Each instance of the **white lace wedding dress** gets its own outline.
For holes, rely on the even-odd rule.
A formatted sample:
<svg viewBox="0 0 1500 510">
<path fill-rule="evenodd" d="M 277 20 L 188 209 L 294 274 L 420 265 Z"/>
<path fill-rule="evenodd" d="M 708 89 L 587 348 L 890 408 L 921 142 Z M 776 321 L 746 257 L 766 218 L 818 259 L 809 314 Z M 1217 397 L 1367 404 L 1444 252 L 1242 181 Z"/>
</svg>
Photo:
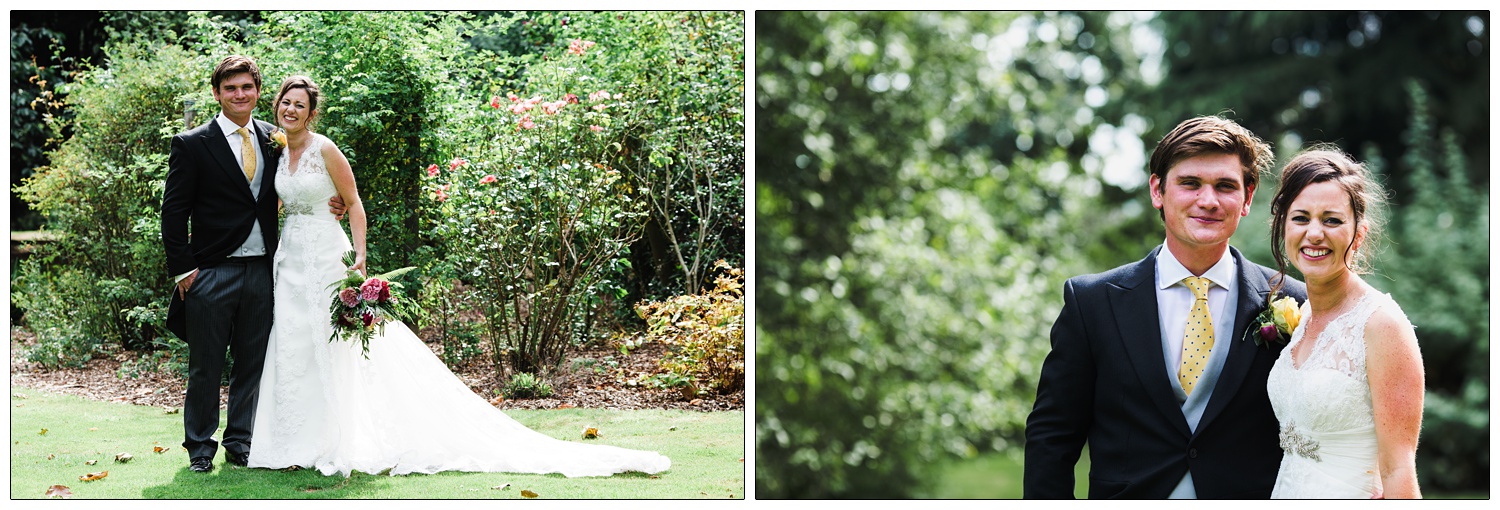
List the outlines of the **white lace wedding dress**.
<svg viewBox="0 0 1500 510">
<path fill-rule="evenodd" d="M 1298 327 L 1270 371 L 1267 385 L 1270 401 L 1281 425 L 1280 442 L 1284 455 L 1271 497 L 1287 499 L 1368 499 L 1380 491 L 1373 406 L 1366 371 L 1365 326 L 1370 315 L 1383 305 L 1399 313 L 1399 308 L 1388 295 L 1367 288 L 1354 306 L 1331 321 L 1316 339 L 1306 359 L 1299 364 L 1293 360 L 1294 349 L 1305 339 L 1306 317 Z"/>
<path fill-rule="evenodd" d="M 289 155 L 284 151 L 277 169 L 276 188 L 287 215 L 274 261 L 274 316 L 253 430 L 255 434 L 248 462 L 250 467 L 283 468 L 294 465 L 347 476 L 353 471 L 379 473 L 389 468 L 391 475 L 447 471 L 557 473 L 567 476 L 605 476 L 626 471 L 661 472 L 671 467 L 669 459 L 657 453 L 559 440 L 526 428 L 471 391 L 402 323 L 391 323 L 371 341 L 368 360 L 363 357 L 358 342 L 328 342 L 332 332 L 328 309 L 333 296 L 327 286 L 345 276 L 342 254 L 352 248 L 349 239 L 326 205 L 336 191 L 320 153 L 326 138 L 315 134 L 294 171 L 288 168 Z"/>
</svg>

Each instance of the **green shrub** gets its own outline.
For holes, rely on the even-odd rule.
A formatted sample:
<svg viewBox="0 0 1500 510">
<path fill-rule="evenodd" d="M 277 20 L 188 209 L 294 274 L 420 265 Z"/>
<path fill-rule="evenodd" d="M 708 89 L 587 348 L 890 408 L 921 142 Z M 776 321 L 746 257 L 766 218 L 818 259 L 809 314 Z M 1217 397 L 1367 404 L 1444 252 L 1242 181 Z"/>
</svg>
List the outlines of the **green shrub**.
<svg viewBox="0 0 1500 510">
<path fill-rule="evenodd" d="M 521 372 L 513 375 L 502 389 L 502 395 L 508 399 L 546 398 L 552 395 L 553 389 L 550 384 L 530 373 Z"/>
<path fill-rule="evenodd" d="M 50 127 L 58 133 L 71 128 L 75 134 L 49 155 L 51 162 L 15 188 L 18 193 L 45 217 L 55 240 L 37 245 L 32 256 L 19 264 L 14 278 L 16 306 L 26 311 L 24 322 L 38 334 L 39 350 L 31 355 L 45 365 L 81 363 L 102 348 L 144 349 L 165 332 L 163 325 L 170 282 L 167 278 L 159 231 L 160 196 L 166 171 L 168 136 L 181 126 L 181 109 L 175 98 L 193 84 L 187 71 L 197 59 L 179 48 L 134 42 L 110 48 L 110 67 L 85 70 L 68 88 L 67 105 L 74 114 L 72 121 L 56 120 Z"/>
<path fill-rule="evenodd" d="M 691 381 L 695 387 L 707 392 L 728 393 L 744 388 L 745 358 L 745 331 L 743 281 L 743 270 L 731 267 L 721 260 L 714 265 L 724 273 L 716 279 L 716 287 L 699 294 L 677 296 L 665 301 L 642 304 L 637 307 L 638 313 L 648 323 L 650 339 L 669 345 L 669 353 L 658 362 L 667 375 L 659 384 Z"/>
</svg>

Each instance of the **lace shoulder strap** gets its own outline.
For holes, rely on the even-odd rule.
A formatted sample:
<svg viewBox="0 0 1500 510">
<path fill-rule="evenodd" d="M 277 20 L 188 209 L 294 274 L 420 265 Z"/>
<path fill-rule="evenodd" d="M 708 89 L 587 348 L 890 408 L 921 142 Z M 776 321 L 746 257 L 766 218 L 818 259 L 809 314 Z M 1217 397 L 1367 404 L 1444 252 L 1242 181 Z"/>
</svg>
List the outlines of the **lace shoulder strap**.
<svg viewBox="0 0 1500 510">
<path fill-rule="evenodd" d="M 306 169 L 318 174 L 327 174 L 326 164 L 322 152 L 322 150 L 327 138 L 320 134 L 314 134 L 306 149 L 303 156 L 307 161 Z"/>
<path fill-rule="evenodd" d="M 1328 327 L 1331 338 L 1320 361 L 1324 366 L 1338 370 L 1346 375 L 1359 380 L 1366 380 L 1365 363 L 1366 355 L 1365 328 L 1369 318 L 1381 305 L 1390 300 L 1389 296 L 1372 290 L 1361 296 L 1355 306 L 1330 323 Z"/>
</svg>

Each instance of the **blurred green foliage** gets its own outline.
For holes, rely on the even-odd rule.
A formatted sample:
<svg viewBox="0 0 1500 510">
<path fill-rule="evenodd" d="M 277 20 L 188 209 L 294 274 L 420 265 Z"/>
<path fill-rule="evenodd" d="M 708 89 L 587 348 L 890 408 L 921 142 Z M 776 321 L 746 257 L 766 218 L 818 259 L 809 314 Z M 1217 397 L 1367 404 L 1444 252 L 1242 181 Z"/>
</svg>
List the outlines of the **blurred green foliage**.
<svg viewBox="0 0 1500 510">
<path fill-rule="evenodd" d="M 1369 281 L 1393 294 L 1415 323 L 1428 366 L 1428 406 L 1419 466 L 1423 487 L 1438 491 L 1483 489 L 1488 471 L 1488 427 L 1488 336 L 1487 127 L 1487 75 L 1488 13 L 757 13 L 756 184 L 756 473 L 758 497 L 899 497 L 931 495 L 934 460 L 969 458 L 989 450 L 1019 459 L 1023 429 L 1064 279 L 1138 260 L 1165 236 L 1147 195 L 1145 160 L 1158 138 L 1182 119 L 1216 113 L 1235 119 L 1272 143 L 1282 163 L 1311 141 L 1335 142 L 1381 171 L 1393 193 L 1388 249 Z M 1254 260 L 1270 265 L 1266 208 L 1276 179 L 1266 177 L 1233 243 Z"/>
</svg>

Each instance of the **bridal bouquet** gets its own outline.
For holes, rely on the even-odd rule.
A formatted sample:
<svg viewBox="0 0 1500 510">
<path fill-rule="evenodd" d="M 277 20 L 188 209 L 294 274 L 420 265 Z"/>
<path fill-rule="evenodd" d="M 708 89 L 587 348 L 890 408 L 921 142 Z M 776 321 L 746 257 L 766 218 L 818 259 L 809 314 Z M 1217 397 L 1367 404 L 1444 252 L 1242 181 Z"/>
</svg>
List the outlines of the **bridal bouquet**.
<svg viewBox="0 0 1500 510">
<path fill-rule="evenodd" d="M 402 285 L 392 280 L 415 268 L 407 267 L 367 278 L 352 270 L 348 271 L 345 277 L 329 286 L 333 294 L 330 310 L 333 333 L 329 341 L 359 339 L 363 355 L 368 359 L 369 341 L 377 330 L 382 332 L 387 320 L 409 321 L 414 318 L 415 306 L 401 293 Z M 353 265 L 355 256 L 353 250 L 345 253 L 343 260 L 346 266 Z"/>
</svg>

